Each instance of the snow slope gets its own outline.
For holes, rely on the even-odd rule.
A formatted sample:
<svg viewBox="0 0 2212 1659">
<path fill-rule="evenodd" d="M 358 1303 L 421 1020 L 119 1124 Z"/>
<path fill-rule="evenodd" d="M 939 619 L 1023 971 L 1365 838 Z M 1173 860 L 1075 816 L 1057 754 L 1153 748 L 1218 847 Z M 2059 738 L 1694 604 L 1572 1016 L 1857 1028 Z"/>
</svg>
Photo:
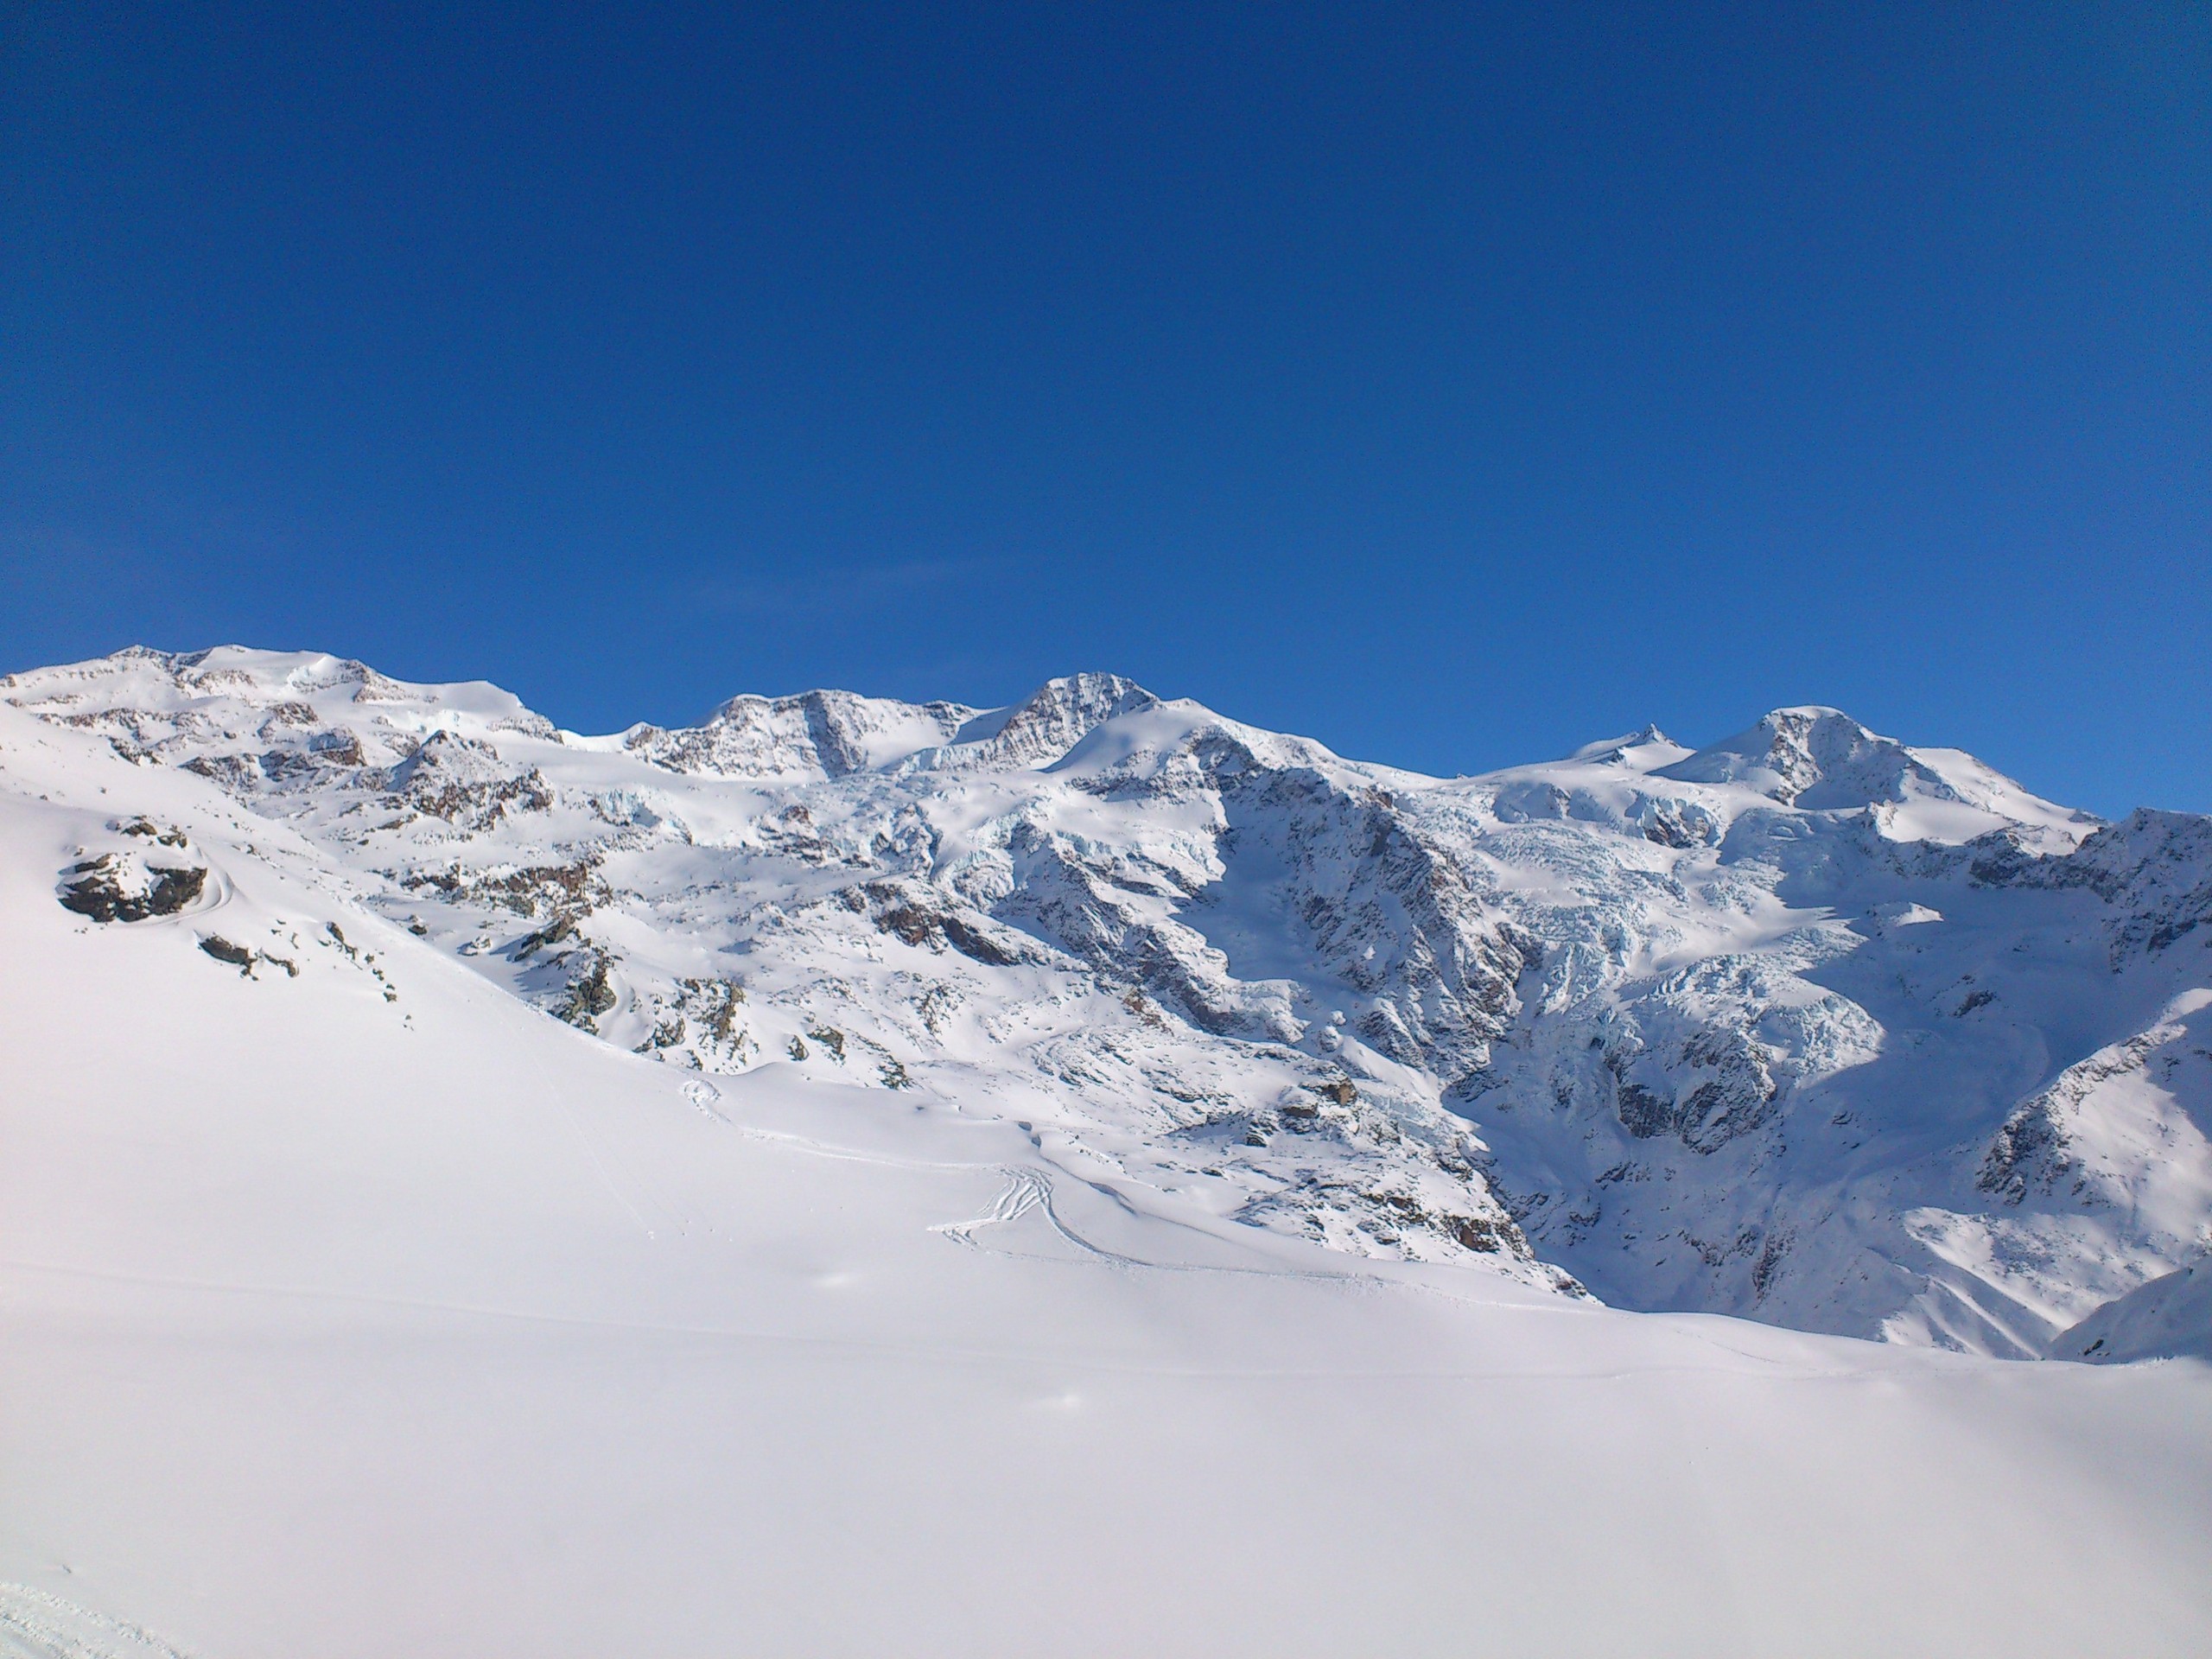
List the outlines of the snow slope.
<svg viewBox="0 0 2212 1659">
<path fill-rule="evenodd" d="M 1234 1022 L 1304 1007 L 1291 991 L 1254 993 L 1208 1032 L 1192 1007 L 1090 989 L 981 905 L 904 923 L 844 903 L 845 857 L 759 786 L 637 773 L 633 749 L 568 747 L 481 688 L 384 704 L 423 724 L 407 755 L 373 753 L 379 734 L 289 709 L 267 754 L 343 753 L 401 775 L 269 796 L 224 772 L 225 737 L 168 710 L 204 770 L 123 758 L 105 714 L 72 723 L 0 709 L 0 1652 L 104 1654 L 1344 1653 L 1397 1649 L 1675 1653 L 2196 1653 L 2212 1638 L 2202 1493 L 2212 1487 L 2212 1376 L 2201 1366 L 2025 1366 L 1705 1317 L 1624 1313 L 1568 1295 L 1506 1238 L 1404 1231 L 1396 1247 L 1249 1222 L 1283 1142 L 1367 1191 L 1406 1173 L 1428 1209 L 1488 1219 L 1486 1188 L 1438 1164 L 1417 1067 L 1389 1058 L 1354 1022 L 1244 1038 Z M 1193 1093 L 1233 1077 L 1221 1054 L 1285 1053 L 1264 1086 L 1357 1065 L 1353 1099 L 1279 1096 L 1266 1148 L 1081 1103 L 1112 1082 L 994 1083 L 984 1043 L 927 1050 L 889 1019 L 787 1058 L 820 1011 L 769 995 L 772 951 L 852 951 L 841 969 L 855 1009 L 957 925 L 1015 960 L 944 952 L 1034 988 L 988 1004 L 995 1041 L 1103 1068 L 1109 1047 L 1052 1048 L 1054 1031 L 1187 1055 Z M 512 992 L 549 995 L 486 923 L 550 925 L 473 897 L 525 864 L 474 861 L 490 828 L 594 810 L 605 854 L 575 884 L 618 1004 L 574 1016 L 618 1035 L 655 1021 L 645 918 L 696 913 L 710 966 L 734 868 L 794 925 L 760 928 L 730 1033 L 687 1034 L 641 1054 L 551 1019 Z M 1368 790 L 1389 787 L 1294 741 L 1243 736 L 1172 703 L 1128 711 L 1065 768 L 1102 786 L 1035 807 L 1038 842 L 993 841 L 1006 774 L 908 757 L 974 811 L 931 823 L 947 861 L 995 846 L 1014 866 L 1106 822 L 1122 788 L 1172 822 L 1147 778 L 1191 763 L 1181 732 Z M 899 787 L 864 772 L 846 798 L 817 779 L 803 799 L 894 830 Z M 92 879 L 162 905 L 107 922 L 56 900 Z M 1265 887 L 1221 907 L 1230 960 L 1269 913 Z M 1370 818 L 1349 844 L 1382 865 L 1407 856 Z M 1386 988 L 1419 976 L 1342 946 Z M 681 868 L 639 894 L 645 850 Z M 1189 801 L 1194 861 L 1220 842 Z M 812 893 L 846 931 L 806 931 Z"/>
<path fill-rule="evenodd" d="M 1741 735 L 1694 752 L 1649 729 L 1482 779 L 1437 779 L 1353 762 L 1103 675 L 1074 676 L 998 711 L 819 693 L 727 702 L 696 728 L 566 734 L 490 685 L 410 686 L 332 657 L 226 649 L 181 657 L 143 652 L 12 677 L 0 698 L 144 767 L 191 770 L 327 861 L 322 879 L 499 985 L 619 1046 L 719 1076 L 773 1063 L 1052 1127 L 1134 1184 L 1203 1204 L 1216 1216 L 1370 1258 L 1484 1262 L 1516 1278 L 1636 1308 L 1725 1312 L 1808 1329 L 2029 1357 L 2098 1306 L 2181 1265 L 2212 1243 L 2212 1094 L 2200 1005 L 2212 970 L 2212 820 L 2146 811 L 2112 826 L 2041 800 L 1958 751 L 1906 747 L 1821 708 L 1777 709 Z M 111 833 L 98 857 L 140 856 Z"/>
<path fill-rule="evenodd" d="M 2212 1271 L 2202 1259 L 2120 1296 L 2051 1342 L 2050 1353 L 2054 1358 L 2088 1360 L 2101 1363 L 2120 1363 L 2143 1359 L 2186 1355 L 2212 1361 Z"/>
</svg>

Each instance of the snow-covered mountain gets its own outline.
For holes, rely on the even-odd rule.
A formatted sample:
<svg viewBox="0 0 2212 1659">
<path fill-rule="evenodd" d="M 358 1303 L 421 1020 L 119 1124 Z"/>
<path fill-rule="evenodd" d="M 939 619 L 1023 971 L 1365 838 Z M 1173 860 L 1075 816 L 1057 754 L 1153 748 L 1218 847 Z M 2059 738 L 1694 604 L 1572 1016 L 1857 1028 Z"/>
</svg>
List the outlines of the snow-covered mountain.
<svg viewBox="0 0 2212 1659">
<path fill-rule="evenodd" d="M 1565 760 L 1446 780 L 1359 763 L 1101 674 L 1052 681 L 1012 709 L 905 703 L 833 691 L 729 700 L 696 727 L 579 737 L 487 684 L 410 685 L 333 657 L 224 649 L 179 656 L 142 650 L 0 681 L 0 699 L 145 767 L 194 773 L 272 831 L 254 855 L 289 865 L 313 849 L 321 880 L 523 999 L 615 1046 L 711 1075 L 785 1065 L 1003 1119 L 1213 1216 L 1373 1258 L 1483 1262 L 1523 1282 L 1630 1308 L 1723 1312 L 1805 1329 L 2031 1357 L 2106 1303 L 2195 1260 L 2212 1237 L 2212 819 L 2145 810 L 2113 825 L 2042 800 L 1961 752 L 1904 746 L 1825 708 L 1779 709 L 1740 734 L 1694 752 L 1652 729 L 1588 745 Z M 57 894 L 87 914 L 152 902 L 191 862 L 124 801 L 57 878 Z"/>
<path fill-rule="evenodd" d="M 2070 1325 L 2054 1357 L 2133 1358 L 2200 1348 L 2204 915 L 2202 820 L 2143 817 L 2111 829 L 2071 817 L 1951 755 L 1899 750 L 1822 710 L 1694 755 L 1655 732 L 1488 779 L 1437 781 L 1353 764 L 1103 677 L 1058 683 L 1012 710 L 907 706 L 834 695 L 726 704 L 700 728 L 577 738 L 486 686 L 406 687 L 328 657 L 148 653 L 18 677 L 0 688 L 0 1656 L 1534 1653 L 2196 1655 L 2212 1643 L 2203 1494 L 2212 1487 L 2212 1373 L 2203 1363 L 2010 1363 L 1924 1346 Z M 1902 1338 L 1887 1344 L 1617 1306 L 1741 1308 Z"/>
</svg>

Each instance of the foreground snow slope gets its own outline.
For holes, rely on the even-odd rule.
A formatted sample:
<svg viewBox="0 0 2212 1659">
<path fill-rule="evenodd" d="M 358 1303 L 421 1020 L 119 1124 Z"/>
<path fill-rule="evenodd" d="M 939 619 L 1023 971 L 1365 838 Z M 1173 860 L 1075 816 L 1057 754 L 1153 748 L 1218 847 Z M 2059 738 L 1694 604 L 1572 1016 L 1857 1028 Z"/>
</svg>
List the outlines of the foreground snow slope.
<svg viewBox="0 0 2212 1659">
<path fill-rule="evenodd" d="M 1905 747 L 1826 709 L 1786 709 L 1697 752 L 1649 729 L 1481 779 L 1438 779 L 1359 764 L 1099 674 L 1052 682 L 1010 709 L 893 702 L 836 692 L 731 700 L 696 728 L 579 738 L 487 684 L 408 685 L 330 656 L 225 649 L 181 657 L 142 651 L 0 681 L 0 698 L 144 773 L 194 772 L 265 830 L 257 857 L 319 857 L 316 880 L 503 988 L 619 1047 L 718 1076 L 773 1065 L 1049 1128 L 1130 1183 L 1240 1224 L 1376 1260 L 1484 1262 L 1510 1278 L 1637 1308 L 1733 1313 L 1790 1326 L 2019 1357 L 2212 1244 L 2212 821 L 2146 811 L 2110 826 L 2047 803 L 1958 751 Z M 151 837 L 88 834 L 93 908 L 145 900 Z"/>
<path fill-rule="evenodd" d="M 550 1019 L 364 903 L 347 867 L 189 772 L 126 763 L 93 734 L 0 713 L 0 1652 L 249 1655 L 1155 1652 L 2196 1653 L 2212 1643 L 2203 1493 L 2212 1488 L 2212 1375 L 2199 1364 L 2028 1366 L 1704 1317 L 1626 1314 L 1560 1294 L 1471 1250 L 1431 1263 L 1349 1252 L 1225 1217 L 1205 1181 L 1139 1178 L 1077 1128 L 784 1061 L 715 1077 L 632 1055 Z M 132 921 L 92 913 L 158 887 L 176 902 Z M 205 869 L 189 897 L 154 872 Z"/>
</svg>

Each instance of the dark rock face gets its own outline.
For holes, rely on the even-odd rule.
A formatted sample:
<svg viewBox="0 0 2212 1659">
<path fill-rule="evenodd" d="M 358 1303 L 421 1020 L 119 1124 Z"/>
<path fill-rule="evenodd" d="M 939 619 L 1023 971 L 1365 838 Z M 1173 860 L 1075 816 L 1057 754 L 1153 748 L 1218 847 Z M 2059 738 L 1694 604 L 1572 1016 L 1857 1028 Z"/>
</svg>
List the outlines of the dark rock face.
<svg viewBox="0 0 2212 1659">
<path fill-rule="evenodd" d="M 870 914 L 878 927 L 908 944 L 938 950 L 949 948 L 988 966 L 1008 966 L 1040 959 L 1041 955 L 1017 932 L 962 911 L 942 890 L 923 881 L 873 881 L 845 891 L 847 906 Z"/>
<path fill-rule="evenodd" d="M 238 967 L 242 974 L 250 976 L 256 958 L 254 952 L 249 948 L 237 944 L 219 936 L 203 937 L 200 941 L 200 949 L 212 958 Z"/>
<path fill-rule="evenodd" d="M 1704 1077 L 1680 1104 L 1679 1128 L 1685 1143 L 1696 1151 L 1708 1154 L 1730 1141 L 1761 1126 L 1775 1115 L 1778 1090 L 1764 1056 L 1744 1032 L 1707 1030 L 1684 1045 L 1684 1063 L 1712 1075 Z"/>
<path fill-rule="evenodd" d="M 1645 839 L 1665 847 L 1681 850 L 1715 843 L 1722 837 L 1719 822 L 1711 812 L 1697 805 L 1669 799 L 1643 801 L 1637 822 L 1640 823 Z"/>
<path fill-rule="evenodd" d="M 124 861 L 111 854 L 77 864 L 67 874 L 77 879 L 66 884 L 58 899 L 63 907 L 101 923 L 130 923 L 177 913 L 201 896 L 208 873 L 204 868 L 147 868 L 143 885 L 133 880 Z"/>
<path fill-rule="evenodd" d="M 482 830 L 510 813 L 543 811 L 552 802 L 551 792 L 535 767 L 516 772 L 504 766 L 492 746 L 446 733 L 435 734 L 387 774 L 387 791 L 396 803 L 465 828 Z"/>
<path fill-rule="evenodd" d="M 619 999 L 610 981 L 610 964 L 605 955 L 594 952 L 588 970 L 570 982 L 566 1001 L 554 1011 L 558 1018 L 583 1030 L 597 1033 L 597 1017 L 614 1008 Z"/>
<path fill-rule="evenodd" d="M 188 838 L 181 829 L 162 830 L 143 816 L 117 826 L 123 836 L 138 839 L 149 839 L 162 846 L 182 848 L 188 844 Z"/>
<path fill-rule="evenodd" d="M 1676 1127 L 1677 1114 L 1675 1102 L 1639 1084 L 1627 1083 L 1619 1086 L 1617 1101 L 1617 1113 L 1624 1128 L 1636 1139 L 1650 1139 L 1668 1133 Z"/>
</svg>

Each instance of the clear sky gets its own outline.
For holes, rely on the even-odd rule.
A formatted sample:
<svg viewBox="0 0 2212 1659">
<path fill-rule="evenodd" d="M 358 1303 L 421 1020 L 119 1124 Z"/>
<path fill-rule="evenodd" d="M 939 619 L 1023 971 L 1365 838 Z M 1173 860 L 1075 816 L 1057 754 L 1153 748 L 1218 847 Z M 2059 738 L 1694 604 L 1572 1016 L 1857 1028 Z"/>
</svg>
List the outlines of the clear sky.
<svg viewBox="0 0 2212 1659">
<path fill-rule="evenodd" d="M 0 3 L 0 670 L 152 645 L 257 644 L 353 654 L 406 678 L 491 677 L 573 728 L 691 719 L 727 694 L 824 685 L 997 704 L 1056 672 L 1103 667 L 1358 756 L 1450 773 L 1542 757 L 1653 719 L 1687 741 L 1719 738 L 1779 703 L 1832 702 L 1907 741 L 1966 747 L 2070 804 L 2212 809 L 2212 16 L 2208 5 L 844 6 L 33 5 Z"/>
</svg>

